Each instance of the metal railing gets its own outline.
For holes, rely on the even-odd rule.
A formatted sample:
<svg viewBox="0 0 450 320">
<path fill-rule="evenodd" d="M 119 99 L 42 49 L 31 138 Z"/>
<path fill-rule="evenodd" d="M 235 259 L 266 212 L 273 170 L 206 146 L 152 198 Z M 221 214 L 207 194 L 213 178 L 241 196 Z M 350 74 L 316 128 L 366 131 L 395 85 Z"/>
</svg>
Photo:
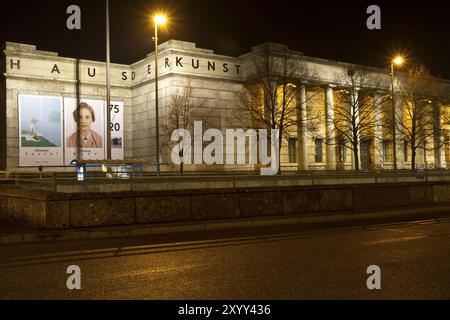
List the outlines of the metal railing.
<svg viewBox="0 0 450 320">
<path fill-rule="evenodd" d="M 170 185 L 175 189 L 183 185 L 192 184 L 192 186 L 215 182 L 234 187 L 254 185 L 268 186 L 272 184 L 277 185 L 309 185 L 342 184 L 386 183 L 405 182 L 450 181 L 450 170 L 438 169 L 429 170 L 412 170 L 362 171 L 288 171 L 276 176 L 260 176 L 260 171 L 185 171 L 181 176 L 179 172 L 162 172 L 160 177 L 153 172 L 121 172 L 107 173 L 99 171 L 89 171 L 84 174 L 84 181 L 78 181 L 76 172 L 0 172 L 0 186 L 35 189 L 41 189 L 58 192 L 58 186 L 79 186 L 97 184 L 128 184 L 130 191 L 135 190 L 135 185 L 149 185 L 154 189 L 163 184 Z"/>
</svg>

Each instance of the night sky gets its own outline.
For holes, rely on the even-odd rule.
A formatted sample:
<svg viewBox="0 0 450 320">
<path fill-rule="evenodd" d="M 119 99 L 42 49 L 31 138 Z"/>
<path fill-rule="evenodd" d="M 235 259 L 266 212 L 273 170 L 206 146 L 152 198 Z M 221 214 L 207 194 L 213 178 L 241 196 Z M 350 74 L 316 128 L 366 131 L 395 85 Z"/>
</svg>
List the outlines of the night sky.
<svg viewBox="0 0 450 320">
<path fill-rule="evenodd" d="M 446 1 L 427 1 L 413 2 L 400 0 L 380 1 L 313 1 L 226 0 L 181 0 L 177 1 L 111 0 L 111 28 L 112 62 L 129 64 L 140 60 L 153 50 L 152 39 L 153 32 L 149 17 L 155 11 L 164 10 L 171 21 L 160 33 L 160 42 L 173 39 L 196 42 L 199 47 L 211 49 L 220 54 L 236 56 L 249 52 L 252 46 L 271 41 L 285 44 L 310 56 L 385 68 L 389 65 L 389 57 L 397 52 L 406 53 L 410 62 L 423 62 L 435 75 L 450 79 L 450 13 L 446 8 Z M 0 14 L 0 42 L 9 41 L 34 44 L 41 50 L 57 51 L 62 56 L 99 60 L 105 60 L 105 0 L 82 1 L 78 0 L 38 0 L 23 1 L 3 2 Z M 66 27 L 66 8 L 72 4 L 80 5 L 82 12 L 82 31 L 69 31 Z M 372 4 L 380 5 L 382 13 L 382 30 L 371 31 L 366 28 L 366 8 Z"/>
</svg>

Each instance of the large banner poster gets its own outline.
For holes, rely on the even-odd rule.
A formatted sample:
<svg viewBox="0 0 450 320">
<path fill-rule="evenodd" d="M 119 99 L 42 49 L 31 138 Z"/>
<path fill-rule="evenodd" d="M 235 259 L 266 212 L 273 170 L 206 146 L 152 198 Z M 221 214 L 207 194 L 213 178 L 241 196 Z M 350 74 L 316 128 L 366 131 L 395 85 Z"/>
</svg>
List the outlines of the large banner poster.
<svg viewBox="0 0 450 320">
<path fill-rule="evenodd" d="M 62 97 L 39 96 L 25 95 L 19 95 L 19 166 L 60 166 L 63 162 L 62 116 Z"/>
<path fill-rule="evenodd" d="M 77 100 L 73 98 L 64 98 L 65 128 L 65 164 L 69 165 L 72 161 L 77 159 L 77 127 L 80 131 L 80 159 L 85 160 L 105 160 L 105 105 L 104 101 L 98 100 L 81 99 L 80 108 L 77 108 Z"/>
<path fill-rule="evenodd" d="M 111 154 L 112 160 L 124 160 L 123 137 L 123 106 L 124 108 L 123 102 L 111 102 L 110 110 L 111 116 L 110 115 L 111 122 L 110 126 L 111 134 Z M 106 136 L 106 129 L 105 131 L 105 138 Z"/>
<path fill-rule="evenodd" d="M 79 113 L 77 115 L 76 99 L 72 98 L 64 98 L 65 128 L 65 164 L 69 165 L 73 160 L 77 159 L 77 127 L 79 127 L 81 143 L 80 158 L 84 160 L 102 160 L 106 159 L 107 153 L 106 139 L 107 135 L 106 114 L 106 101 L 98 100 L 81 99 Z M 113 101 L 110 106 L 111 120 L 110 128 L 111 132 L 111 156 L 113 160 L 124 160 L 123 137 L 123 102 L 117 102 Z"/>
</svg>

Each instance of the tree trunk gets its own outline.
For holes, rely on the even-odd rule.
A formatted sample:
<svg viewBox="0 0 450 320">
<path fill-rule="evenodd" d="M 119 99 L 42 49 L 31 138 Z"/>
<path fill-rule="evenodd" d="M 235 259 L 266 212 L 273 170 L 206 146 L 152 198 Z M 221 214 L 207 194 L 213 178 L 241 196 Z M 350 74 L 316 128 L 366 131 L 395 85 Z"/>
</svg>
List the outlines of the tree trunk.
<svg viewBox="0 0 450 320">
<path fill-rule="evenodd" d="M 283 133 L 279 132 L 278 151 L 278 166 L 277 175 L 281 175 L 281 157 L 282 141 L 282 134 Z M 273 162 L 273 159 L 272 160 Z"/>
<path fill-rule="evenodd" d="M 359 171 L 360 167 L 359 159 L 358 155 L 359 151 L 358 144 L 358 140 L 356 136 L 357 135 L 354 135 L 353 150 L 354 159 L 355 167 L 355 171 Z"/>
<path fill-rule="evenodd" d="M 358 153 L 359 152 L 358 147 L 356 144 L 354 147 L 354 155 L 355 167 L 355 171 L 359 171 L 360 167 Z"/>
<path fill-rule="evenodd" d="M 411 170 L 414 171 L 415 171 L 416 167 L 416 138 L 418 137 L 417 134 L 416 127 L 417 129 L 416 118 L 414 114 L 412 121 L 412 127 L 411 146 L 410 145 L 411 153 Z"/>
<path fill-rule="evenodd" d="M 415 149 L 412 145 L 411 147 L 411 170 L 414 171 L 415 171 L 416 167 L 416 147 Z"/>
<path fill-rule="evenodd" d="M 181 160 L 180 167 L 180 175 L 183 176 L 184 174 L 184 148 L 180 150 L 179 155 Z M 184 141 L 183 142 L 184 144 Z"/>
</svg>

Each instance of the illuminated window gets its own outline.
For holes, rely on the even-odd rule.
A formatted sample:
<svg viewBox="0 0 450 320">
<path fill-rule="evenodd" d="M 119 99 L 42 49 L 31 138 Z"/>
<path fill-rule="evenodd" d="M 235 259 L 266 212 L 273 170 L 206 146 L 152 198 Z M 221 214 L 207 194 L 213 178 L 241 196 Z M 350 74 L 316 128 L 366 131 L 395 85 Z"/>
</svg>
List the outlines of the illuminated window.
<svg viewBox="0 0 450 320">
<path fill-rule="evenodd" d="M 297 162 L 296 155 L 297 139 L 295 138 L 289 138 L 288 143 L 289 161 L 291 163 L 295 163 Z"/>
<path fill-rule="evenodd" d="M 391 141 L 383 141 L 383 149 L 384 161 L 387 162 L 392 162 L 394 157 L 393 154 L 393 142 Z"/>
<path fill-rule="evenodd" d="M 404 141 L 404 161 L 406 162 L 408 161 L 409 153 L 409 145 L 407 141 L 405 139 Z"/>
<path fill-rule="evenodd" d="M 450 163 L 450 141 L 449 137 L 446 137 L 445 140 L 445 161 L 448 163 Z"/>
<path fill-rule="evenodd" d="M 339 147 L 338 151 L 339 155 L 339 162 L 343 163 L 346 162 L 346 145 L 344 140 L 340 140 L 339 143 Z"/>
<path fill-rule="evenodd" d="M 323 139 L 315 139 L 315 162 L 318 163 L 322 163 L 323 161 Z"/>
</svg>

